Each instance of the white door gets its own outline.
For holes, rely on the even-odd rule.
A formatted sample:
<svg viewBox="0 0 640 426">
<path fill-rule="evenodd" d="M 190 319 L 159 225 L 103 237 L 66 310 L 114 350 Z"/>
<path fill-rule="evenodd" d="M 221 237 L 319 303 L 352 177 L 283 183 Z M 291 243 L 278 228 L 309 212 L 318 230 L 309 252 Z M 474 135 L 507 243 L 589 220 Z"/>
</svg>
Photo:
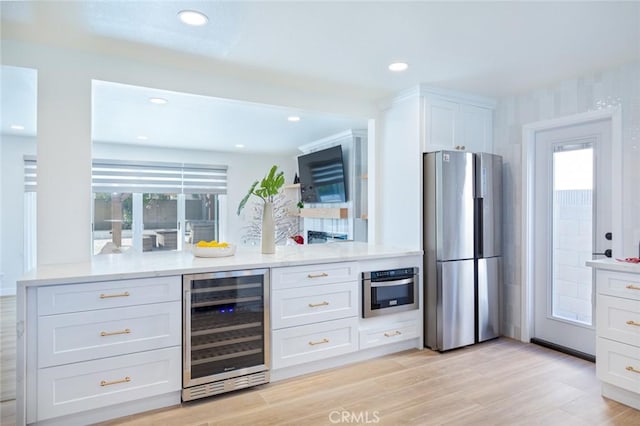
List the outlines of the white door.
<svg viewBox="0 0 640 426">
<path fill-rule="evenodd" d="M 534 272 L 534 338 L 590 355 L 595 355 L 594 277 L 592 269 L 585 266 L 585 261 L 603 256 L 593 253 L 603 253 L 612 245 L 606 234 L 611 231 L 611 123 L 609 119 L 536 132 L 535 151 L 534 207 L 535 211 Z"/>
</svg>

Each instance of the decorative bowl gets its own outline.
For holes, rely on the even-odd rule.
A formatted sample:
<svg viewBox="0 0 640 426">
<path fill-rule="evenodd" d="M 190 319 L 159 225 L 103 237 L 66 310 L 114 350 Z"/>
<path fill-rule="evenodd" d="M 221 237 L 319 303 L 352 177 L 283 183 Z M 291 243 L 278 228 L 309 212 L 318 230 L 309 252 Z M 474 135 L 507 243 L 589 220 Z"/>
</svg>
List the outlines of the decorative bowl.
<svg viewBox="0 0 640 426">
<path fill-rule="evenodd" d="M 236 245 L 230 244 L 226 247 L 203 247 L 193 246 L 192 251 L 193 255 L 197 257 L 221 257 L 234 256 L 236 249 Z"/>
</svg>

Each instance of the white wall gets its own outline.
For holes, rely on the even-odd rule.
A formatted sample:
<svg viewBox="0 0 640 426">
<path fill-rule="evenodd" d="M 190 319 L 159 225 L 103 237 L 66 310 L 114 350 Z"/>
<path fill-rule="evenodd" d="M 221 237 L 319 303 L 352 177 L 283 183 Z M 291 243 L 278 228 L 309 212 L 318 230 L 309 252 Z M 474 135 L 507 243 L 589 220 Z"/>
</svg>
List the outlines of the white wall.
<svg viewBox="0 0 640 426">
<path fill-rule="evenodd" d="M 255 180 L 262 179 L 274 164 L 285 173 L 286 183 L 292 183 L 297 166 L 296 155 L 274 155 L 234 153 L 136 146 L 111 143 L 103 143 L 95 142 L 93 146 L 93 157 L 99 159 L 113 159 L 138 161 L 181 162 L 195 164 L 224 165 L 228 166 L 227 175 L 226 232 L 225 239 L 230 242 L 240 244 L 242 240 L 243 228 L 251 218 L 251 206 L 247 205 L 239 217 L 236 212 L 239 203 Z"/>
<path fill-rule="evenodd" d="M 302 88 L 293 81 L 274 81 L 261 73 L 238 75 L 227 72 L 216 62 L 181 54 L 171 54 L 158 50 L 156 55 L 144 55 L 125 57 L 100 55 L 85 51 L 75 51 L 2 39 L 2 64 L 38 69 L 38 132 L 39 172 L 43 184 L 38 187 L 38 265 L 90 260 L 90 182 L 91 146 L 90 123 L 91 99 L 90 94 L 91 80 L 95 79 L 203 95 L 243 100 L 364 117 L 372 116 L 375 111 L 374 105 L 352 94 L 335 90 L 319 90 L 311 86 Z M 59 250 L 60 242 L 64 242 L 66 250 Z"/>
<path fill-rule="evenodd" d="M 638 256 L 638 244 L 640 240 L 640 191 L 638 187 L 640 175 L 640 62 L 607 71 L 587 75 L 528 93 L 500 99 L 495 113 L 494 132 L 494 151 L 504 157 L 504 231 L 503 236 L 504 258 L 504 297 L 502 333 L 518 339 L 521 334 L 521 261 L 522 243 L 521 239 L 522 197 L 521 166 L 522 146 L 522 125 L 529 123 L 598 109 L 614 104 L 622 106 L 623 184 L 622 192 L 623 234 L 613 238 L 623 238 L 623 252 L 625 257 Z"/>
<path fill-rule="evenodd" d="M 25 155 L 36 155 L 36 143 L 34 138 L 3 135 L 0 147 L 0 181 L 1 185 L 0 198 L 1 211 L 0 258 L 0 273 L 4 274 L 0 291 L 0 295 L 15 294 L 16 282 L 23 273 L 24 255 L 24 164 L 23 160 Z"/>
<path fill-rule="evenodd" d="M 416 91 L 415 95 L 394 101 L 393 106 L 381 113 L 380 134 L 380 142 L 377 147 L 377 159 L 376 168 L 378 216 L 376 220 L 377 226 L 376 230 L 377 242 L 415 249 L 422 249 L 422 178 L 422 157 L 420 131 L 420 97 Z"/>
</svg>

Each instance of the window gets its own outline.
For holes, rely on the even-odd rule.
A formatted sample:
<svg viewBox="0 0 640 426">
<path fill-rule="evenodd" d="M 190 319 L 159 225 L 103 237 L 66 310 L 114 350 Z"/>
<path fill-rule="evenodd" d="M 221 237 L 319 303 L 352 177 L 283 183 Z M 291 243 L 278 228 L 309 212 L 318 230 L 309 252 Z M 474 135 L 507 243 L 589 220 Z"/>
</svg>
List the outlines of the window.
<svg viewBox="0 0 640 426">
<path fill-rule="evenodd" d="M 36 267 L 37 245 L 36 233 L 37 225 L 37 199 L 36 195 L 37 185 L 37 167 L 36 158 L 31 156 L 24 156 L 24 230 L 23 239 L 24 261 L 23 265 L 24 271 L 28 271 Z"/>
<path fill-rule="evenodd" d="M 226 166 L 211 166 L 168 163 L 138 163 L 109 160 L 94 160 L 92 170 L 92 182 L 94 198 L 93 254 L 116 253 L 132 249 L 138 251 L 181 250 L 198 241 L 218 239 L 220 233 L 219 204 L 226 194 Z"/>
</svg>

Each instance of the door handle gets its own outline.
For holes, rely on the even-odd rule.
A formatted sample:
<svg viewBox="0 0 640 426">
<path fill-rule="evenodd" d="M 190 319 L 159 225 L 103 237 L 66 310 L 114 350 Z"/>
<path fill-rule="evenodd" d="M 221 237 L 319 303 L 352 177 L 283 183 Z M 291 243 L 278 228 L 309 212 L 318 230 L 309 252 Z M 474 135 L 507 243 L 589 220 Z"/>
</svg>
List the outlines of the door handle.
<svg viewBox="0 0 640 426">
<path fill-rule="evenodd" d="M 611 249 L 607 249 L 602 253 L 592 253 L 592 255 L 603 255 L 608 258 L 611 258 L 612 256 L 612 251 Z"/>
</svg>

